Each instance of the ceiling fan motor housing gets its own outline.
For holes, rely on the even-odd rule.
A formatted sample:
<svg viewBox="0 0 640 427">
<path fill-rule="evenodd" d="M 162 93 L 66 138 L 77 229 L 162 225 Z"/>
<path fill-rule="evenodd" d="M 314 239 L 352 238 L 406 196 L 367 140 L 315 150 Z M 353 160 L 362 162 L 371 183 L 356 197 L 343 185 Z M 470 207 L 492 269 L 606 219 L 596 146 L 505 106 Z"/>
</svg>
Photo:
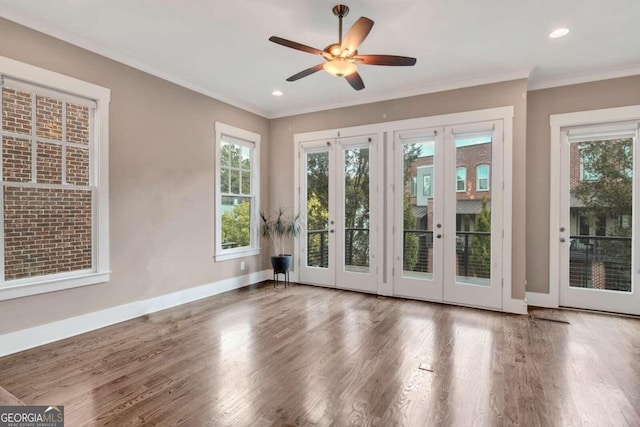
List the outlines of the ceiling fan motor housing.
<svg viewBox="0 0 640 427">
<path fill-rule="evenodd" d="M 339 5 L 334 6 L 332 10 L 334 15 L 339 17 L 341 18 L 347 16 L 349 12 L 349 8 L 348 6 L 339 4 Z"/>
</svg>

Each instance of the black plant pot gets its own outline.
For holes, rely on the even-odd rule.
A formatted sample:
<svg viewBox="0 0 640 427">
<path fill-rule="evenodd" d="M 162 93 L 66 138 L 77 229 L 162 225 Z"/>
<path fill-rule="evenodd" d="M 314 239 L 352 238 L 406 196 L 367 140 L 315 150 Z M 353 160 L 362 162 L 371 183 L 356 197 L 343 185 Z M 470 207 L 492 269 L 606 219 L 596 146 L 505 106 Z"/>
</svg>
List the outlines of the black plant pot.
<svg viewBox="0 0 640 427">
<path fill-rule="evenodd" d="M 289 270 L 292 260 L 292 255 L 286 254 L 282 254 L 284 255 L 272 256 L 270 258 L 274 273 L 278 274 L 285 273 Z"/>
</svg>

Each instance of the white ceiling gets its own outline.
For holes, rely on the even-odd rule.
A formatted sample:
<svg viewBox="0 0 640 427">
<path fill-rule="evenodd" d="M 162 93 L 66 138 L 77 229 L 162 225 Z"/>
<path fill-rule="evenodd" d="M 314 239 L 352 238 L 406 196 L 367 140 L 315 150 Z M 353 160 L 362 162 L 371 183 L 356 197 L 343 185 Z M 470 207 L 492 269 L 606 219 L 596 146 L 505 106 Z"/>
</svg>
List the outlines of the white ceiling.
<svg viewBox="0 0 640 427">
<path fill-rule="evenodd" d="M 358 51 L 362 54 L 391 54 L 417 57 L 415 67 L 360 66 L 359 71 L 366 85 L 364 90 L 356 93 L 344 80 L 321 71 L 296 82 L 285 82 L 287 77 L 323 61 L 321 57 L 283 47 L 267 41 L 272 34 L 321 49 L 337 40 L 338 23 L 331 11 L 337 0 L 70 0 L 0 0 L 0 16 L 4 17 L 269 118 L 473 85 L 530 76 L 529 87 L 536 88 L 640 73 L 640 0 L 351 0 L 345 3 L 352 9 L 345 19 L 345 32 L 359 16 L 365 16 L 375 21 L 373 29 Z M 548 39 L 548 32 L 560 26 L 571 28 L 569 35 L 560 39 Z M 278 98 L 270 94 L 275 89 L 283 90 L 284 96 Z"/>
</svg>

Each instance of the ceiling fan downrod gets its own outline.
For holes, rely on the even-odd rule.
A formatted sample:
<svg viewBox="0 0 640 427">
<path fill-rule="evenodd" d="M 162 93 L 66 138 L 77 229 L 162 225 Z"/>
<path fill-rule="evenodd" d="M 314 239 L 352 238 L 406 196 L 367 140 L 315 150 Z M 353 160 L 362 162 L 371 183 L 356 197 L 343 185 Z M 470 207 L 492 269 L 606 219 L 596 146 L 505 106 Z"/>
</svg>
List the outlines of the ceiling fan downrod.
<svg viewBox="0 0 640 427">
<path fill-rule="evenodd" d="M 343 27 L 342 24 L 343 17 L 347 16 L 349 12 L 349 8 L 348 6 L 339 4 L 339 5 L 334 6 L 332 10 L 334 15 L 338 17 L 339 19 L 339 38 L 338 45 L 342 44 Z"/>
</svg>

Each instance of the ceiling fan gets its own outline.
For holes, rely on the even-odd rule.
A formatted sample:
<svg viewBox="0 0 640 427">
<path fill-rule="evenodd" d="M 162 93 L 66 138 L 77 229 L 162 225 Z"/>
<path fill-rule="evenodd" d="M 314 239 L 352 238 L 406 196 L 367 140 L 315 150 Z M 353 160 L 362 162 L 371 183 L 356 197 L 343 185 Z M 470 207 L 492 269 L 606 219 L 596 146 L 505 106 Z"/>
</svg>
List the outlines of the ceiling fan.
<svg viewBox="0 0 640 427">
<path fill-rule="evenodd" d="M 389 55 L 359 55 L 357 49 L 367 36 L 374 25 L 374 21 L 365 17 L 360 17 L 350 29 L 343 39 L 342 20 L 349 13 L 349 8 L 344 5 L 336 5 L 332 10 L 334 15 L 339 18 L 339 42 L 330 45 L 321 50 L 275 36 L 268 38 L 272 42 L 308 53 L 320 55 L 327 61 L 304 70 L 288 78 L 287 81 L 295 81 L 323 69 L 333 75 L 340 77 L 344 77 L 355 90 L 364 90 L 364 83 L 357 70 L 357 64 L 368 65 L 401 66 L 414 66 L 417 58 Z"/>
</svg>

